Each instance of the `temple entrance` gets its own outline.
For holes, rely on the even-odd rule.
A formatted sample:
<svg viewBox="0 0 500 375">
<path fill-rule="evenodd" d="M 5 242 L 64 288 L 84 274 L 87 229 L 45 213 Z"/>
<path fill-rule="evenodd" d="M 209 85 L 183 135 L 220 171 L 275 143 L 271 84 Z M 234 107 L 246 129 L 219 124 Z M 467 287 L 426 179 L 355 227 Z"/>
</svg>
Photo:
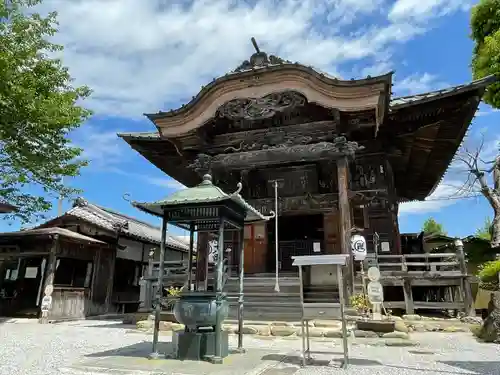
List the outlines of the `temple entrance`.
<svg viewBox="0 0 500 375">
<path fill-rule="evenodd" d="M 323 219 L 323 214 L 315 214 L 313 215 L 304 215 L 282 216 L 278 217 L 278 228 L 279 244 L 278 248 L 279 256 L 279 265 L 280 271 L 287 272 L 296 272 L 296 267 L 292 266 L 292 256 L 321 254 L 324 248 Z M 275 222 L 274 219 L 268 222 L 268 246 L 267 269 L 270 273 L 275 270 Z"/>
</svg>

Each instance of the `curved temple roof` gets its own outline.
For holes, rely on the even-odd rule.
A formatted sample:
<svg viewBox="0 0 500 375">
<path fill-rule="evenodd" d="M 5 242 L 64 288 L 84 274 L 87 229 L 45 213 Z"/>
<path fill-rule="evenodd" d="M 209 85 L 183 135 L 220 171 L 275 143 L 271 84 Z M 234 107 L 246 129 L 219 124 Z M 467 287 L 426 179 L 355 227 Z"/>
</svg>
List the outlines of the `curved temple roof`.
<svg viewBox="0 0 500 375">
<path fill-rule="evenodd" d="M 132 201 L 132 205 L 137 208 L 143 211 L 156 216 L 163 217 L 165 207 L 178 207 L 192 205 L 198 205 L 229 201 L 234 202 L 246 212 L 245 222 L 267 221 L 275 216 L 274 211 L 268 216 L 263 214 L 246 202 L 239 193 L 241 189 L 241 182 L 237 191 L 231 194 L 227 194 L 222 189 L 212 184 L 212 179 L 210 175 L 205 175 L 201 183 L 194 187 L 180 190 L 161 200 L 149 203 Z"/>
<path fill-rule="evenodd" d="M 233 71 L 215 79 L 207 85 L 202 87 L 198 94 L 186 104 L 177 109 L 150 114 L 145 114 L 157 127 L 162 136 L 176 136 L 185 134 L 205 124 L 217 115 L 222 105 L 231 101 L 241 99 L 252 99 L 258 101 L 266 97 L 287 91 L 299 93 L 304 96 L 307 102 L 316 104 L 326 108 L 350 111 L 375 110 L 377 125 L 381 125 L 388 110 L 392 81 L 392 72 L 379 76 L 356 80 L 340 80 L 327 74 L 320 72 L 309 66 L 291 62 L 272 55 L 268 57 L 265 52 L 260 51 L 254 39 L 252 39 L 256 52 Z"/>
</svg>

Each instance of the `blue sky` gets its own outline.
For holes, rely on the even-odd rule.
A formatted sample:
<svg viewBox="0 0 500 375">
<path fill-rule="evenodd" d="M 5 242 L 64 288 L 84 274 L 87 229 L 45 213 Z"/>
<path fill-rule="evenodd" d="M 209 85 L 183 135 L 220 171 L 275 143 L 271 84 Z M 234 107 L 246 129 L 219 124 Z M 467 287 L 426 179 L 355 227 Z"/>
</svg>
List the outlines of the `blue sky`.
<svg viewBox="0 0 500 375">
<path fill-rule="evenodd" d="M 117 132 L 155 130 L 141 114 L 178 107 L 198 92 L 201 86 L 213 78 L 233 69 L 253 52 L 249 38 L 255 36 L 262 50 L 289 60 L 301 62 L 346 79 L 375 75 L 394 70 L 395 95 L 406 95 L 429 91 L 471 81 L 470 60 L 472 43 L 469 39 L 469 11 L 474 2 L 457 0 L 255 0 L 202 0 L 190 1 L 134 0 L 64 0 L 45 0 L 41 11 L 55 10 L 59 11 L 60 31 L 54 39 L 66 47 L 62 57 L 78 84 L 88 84 L 95 92 L 84 104 L 95 111 L 95 116 L 71 136 L 85 151 L 85 156 L 92 162 L 79 177 L 68 182 L 84 191 L 83 196 L 93 202 L 156 223 L 156 219 L 136 211 L 122 197 L 127 192 L 134 200 L 151 200 L 160 198 L 178 189 L 179 185 L 149 163 L 116 136 Z M 402 206 L 399 220 L 401 232 L 419 232 L 424 220 L 430 216 L 443 223 L 450 235 L 464 236 L 474 232 L 491 212 L 484 199 L 441 200 L 451 196 L 461 177 L 450 173 L 428 202 L 409 203 Z M 500 122 L 500 113 L 482 105 L 469 133 L 469 141 L 475 141 L 481 132 L 486 132 L 487 150 L 495 150 L 500 131 L 495 125 Z M 0 222 L 0 231 L 18 229 L 18 223 Z"/>
</svg>

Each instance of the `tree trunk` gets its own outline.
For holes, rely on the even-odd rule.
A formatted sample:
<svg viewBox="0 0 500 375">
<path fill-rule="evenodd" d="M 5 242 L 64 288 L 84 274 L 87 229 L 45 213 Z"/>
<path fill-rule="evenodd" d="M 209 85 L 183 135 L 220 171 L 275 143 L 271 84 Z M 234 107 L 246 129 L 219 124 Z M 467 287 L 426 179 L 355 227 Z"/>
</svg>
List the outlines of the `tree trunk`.
<svg viewBox="0 0 500 375">
<path fill-rule="evenodd" d="M 492 248 L 499 248 L 500 246 L 500 207 L 498 208 L 494 208 L 494 217 L 492 223 L 491 239 L 491 243 L 490 244 Z"/>
</svg>

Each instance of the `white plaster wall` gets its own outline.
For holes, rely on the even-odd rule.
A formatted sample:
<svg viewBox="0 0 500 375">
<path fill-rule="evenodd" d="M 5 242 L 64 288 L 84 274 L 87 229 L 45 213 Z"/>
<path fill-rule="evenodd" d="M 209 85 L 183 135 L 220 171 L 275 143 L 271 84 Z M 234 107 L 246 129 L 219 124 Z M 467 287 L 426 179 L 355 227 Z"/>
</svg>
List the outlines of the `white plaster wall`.
<svg viewBox="0 0 500 375">
<path fill-rule="evenodd" d="M 123 238 L 119 238 L 118 242 L 120 246 L 124 246 L 127 247 L 123 250 L 119 249 L 117 251 L 117 256 L 118 258 L 131 260 L 139 262 L 142 260 L 143 250 L 143 244 L 139 242 Z"/>
</svg>

